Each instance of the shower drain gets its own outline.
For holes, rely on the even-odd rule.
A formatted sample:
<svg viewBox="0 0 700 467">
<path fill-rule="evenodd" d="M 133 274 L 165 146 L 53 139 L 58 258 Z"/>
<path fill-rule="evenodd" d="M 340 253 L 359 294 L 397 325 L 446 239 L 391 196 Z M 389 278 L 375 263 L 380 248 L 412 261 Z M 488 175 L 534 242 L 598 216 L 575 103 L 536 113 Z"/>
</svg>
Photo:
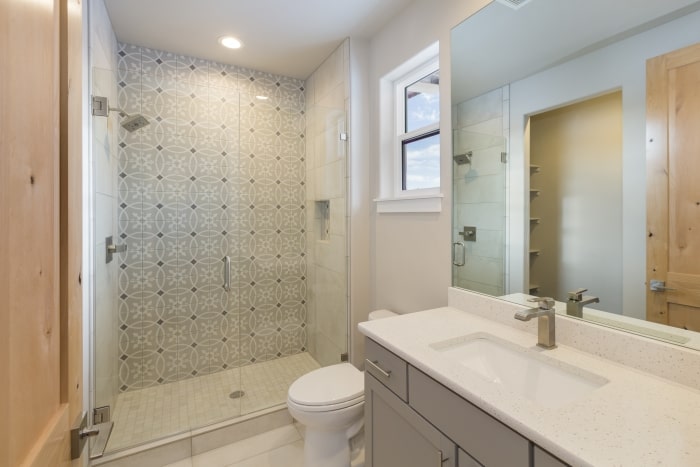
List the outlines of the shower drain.
<svg viewBox="0 0 700 467">
<path fill-rule="evenodd" d="M 243 397 L 245 394 L 246 393 L 242 390 L 236 390 L 231 393 L 230 393 L 229 397 L 232 399 L 235 399 Z"/>
</svg>

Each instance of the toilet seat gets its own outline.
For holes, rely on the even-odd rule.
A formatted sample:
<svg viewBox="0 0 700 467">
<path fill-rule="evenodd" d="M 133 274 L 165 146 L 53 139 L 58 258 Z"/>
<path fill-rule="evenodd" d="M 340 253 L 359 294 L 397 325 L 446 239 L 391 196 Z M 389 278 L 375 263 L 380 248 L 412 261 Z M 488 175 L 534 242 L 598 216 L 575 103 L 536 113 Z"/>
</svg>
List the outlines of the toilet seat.
<svg viewBox="0 0 700 467">
<path fill-rule="evenodd" d="M 297 379 L 290 387 L 288 393 L 288 400 L 301 410 L 316 412 L 321 411 L 331 411 L 349 407 L 364 401 L 364 374 L 348 362 L 317 369 Z"/>
<path fill-rule="evenodd" d="M 300 404 L 288 398 L 287 402 L 288 406 L 304 412 L 312 412 L 316 413 L 321 412 L 331 412 L 353 407 L 354 406 L 360 404 L 364 404 L 364 395 L 359 397 L 339 404 L 319 405 L 308 405 Z"/>
</svg>

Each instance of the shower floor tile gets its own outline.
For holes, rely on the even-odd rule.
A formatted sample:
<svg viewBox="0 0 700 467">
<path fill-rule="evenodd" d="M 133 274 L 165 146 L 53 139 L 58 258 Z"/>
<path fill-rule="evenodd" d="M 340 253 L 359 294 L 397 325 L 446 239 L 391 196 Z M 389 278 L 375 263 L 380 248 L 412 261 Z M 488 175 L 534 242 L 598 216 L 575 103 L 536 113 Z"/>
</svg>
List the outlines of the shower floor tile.
<svg viewBox="0 0 700 467">
<path fill-rule="evenodd" d="M 119 394 L 113 415 L 114 427 L 106 451 L 115 451 L 199 427 L 248 414 L 286 402 L 287 391 L 292 382 L 300 376 L 320 366 L 307 352 L 291 356 L 154 387 Z M 233 391 L 245 391 L 242 397 L 233 399 L 229 396 Z"/>
</svg>

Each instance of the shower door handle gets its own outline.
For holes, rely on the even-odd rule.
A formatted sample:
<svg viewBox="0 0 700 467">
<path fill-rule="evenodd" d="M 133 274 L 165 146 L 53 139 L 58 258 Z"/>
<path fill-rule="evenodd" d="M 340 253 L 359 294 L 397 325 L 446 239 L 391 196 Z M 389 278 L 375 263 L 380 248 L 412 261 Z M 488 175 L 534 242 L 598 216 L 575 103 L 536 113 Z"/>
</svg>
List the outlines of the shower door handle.
<svg viewBox="0 0 700 467">
<path fill-rule="evenodd" d="M 224 259 L 224 272 L 223 270 L 224 282 L 223 287 L 226 292 L 230 291 L 231 287 L 231 260 L 229 256 L 225 256 Z"/>
<path fill-rule="evenodd" d="M 454 242 L 452 246 L 452 255 L 453 265 L 460 267 L 466 265 L 466 248 L 464 242 Z M 461 246 L 462 254 L 461 262 L 458 262 L 456 252 L 457 246 Z"/>
</svg>

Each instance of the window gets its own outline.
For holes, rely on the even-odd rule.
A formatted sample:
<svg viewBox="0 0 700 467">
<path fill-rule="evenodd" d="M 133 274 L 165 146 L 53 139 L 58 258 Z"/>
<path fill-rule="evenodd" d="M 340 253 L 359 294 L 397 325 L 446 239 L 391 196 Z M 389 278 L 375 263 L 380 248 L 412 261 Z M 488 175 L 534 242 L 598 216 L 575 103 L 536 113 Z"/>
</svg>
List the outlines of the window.
<svg viewBox="0 0 700 467">
<path fill-rule="evenodd" d="M 440 212 L 442 208 L 442 200 L 440 174 L 440 141 L 439 44 L 435 42 L 382 77 L 379 81 L 379 196 L 376 200 L 378 213 L 407 213 Z"/>
<path fill-rule="evenodd" d="M 439 72 L 438 63 L 436 59 L 414 70 L 395 82 L 395 91 L 397 107 L 396 121 L 397 125 L 397 156 L 400 162 L 400 177 L 396 178 L 401 182 L 396 193 L 405 195 L 440 190 L 440 141 L 439 120 L 440 116 L 439 81 Z"/>
</svg>

